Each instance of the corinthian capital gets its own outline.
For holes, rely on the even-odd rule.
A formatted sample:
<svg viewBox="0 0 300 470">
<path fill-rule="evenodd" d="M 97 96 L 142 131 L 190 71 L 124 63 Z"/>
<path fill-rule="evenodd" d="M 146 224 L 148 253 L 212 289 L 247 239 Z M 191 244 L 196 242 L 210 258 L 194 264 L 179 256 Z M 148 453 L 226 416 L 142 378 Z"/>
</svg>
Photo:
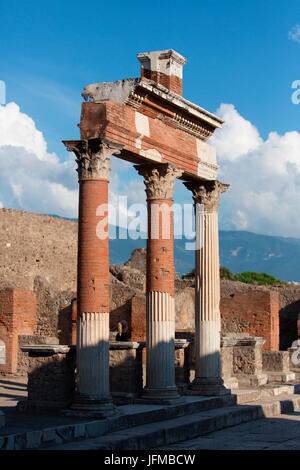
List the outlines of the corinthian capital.
<svg viewBox="0 0 300 470">
<path fill-rule="evenodd" d="M 230 185 L 222 183 L 216 180 L 212 181 L 191 181 L 184 183 L 187 188 L 192 191 L 195 204 L 204 204 L 204 210 L 209 212 L 218 210 L 219 206 L 220 195 L 225 192 L 226 192 Z"/>
<path fill-rule="evenodd" d="M 156 164 L 134 165 L 139 174 L 144 177 L 144 182 L 146 189 L 147 198 L 150 199 L 160 198 L 165 199 L 172 199 L 173 195 L 174 187 L 174 183 L 175 179 L 183 174 L 183 170 L 179 169 L 173 165 L 168 163 L 166 164 Z"/>
<path fill-rule="evenodd" d="M 71 141 L 63 141 L 64 145 L 66 146 L 68 151 L 74 152 L 76 158 L 76 162 L 78 166 L 77 170 L 79 179 L 94 178 L 108 179 L 110 168 L 110 158 L 112 154 L 118 155 L 121 151 L 122 145 L 111 143 L 104 139 L 96 138 L 95 139 Z"/>
</svg>

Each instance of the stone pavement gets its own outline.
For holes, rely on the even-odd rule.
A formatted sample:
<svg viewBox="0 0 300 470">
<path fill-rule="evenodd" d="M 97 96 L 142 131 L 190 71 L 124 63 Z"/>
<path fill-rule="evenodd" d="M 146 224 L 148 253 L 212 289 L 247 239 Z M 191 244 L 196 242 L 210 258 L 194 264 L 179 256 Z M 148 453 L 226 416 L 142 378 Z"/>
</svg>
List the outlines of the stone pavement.
<svg viewBox="0 0 300 470">
<path fill-rule="evenodd" d="M 18 401 L 27 397 L 27 377 L 5 376 L 0 376 L 0 411 L 4 412 L 5 416 L 5 426 L 0 428 L 0 436 L 42 429 L 49 426 L 54 426 L 65 425 L 77 422 L 88 421 L 90 420 L 87 418 L 69 417 L 58 414 L 42 413 L 44 414 L 21 413 L 17 412 L 16 407 Z"/>
<path fill-rule="evenodd" d="M 241 404 L 232 406 L 231 400 L 235 397 L 227 397 L 223 405 L 217 397 L 185 397 L 185 405 L 166 407 L 155 405 L 125 405 L 120 407 L 121 415 L 113 419 L 99 420 L 68 416 L 61 414 L 44 414 L 18 413 L 15 407 L 18 400 L 26 398 L 26 379 L 18 377 L 0 377 L 0 410 L 5 413 L 6 425 L 0 429 L 0 447 L 8 450 L 17 449 L 40 448 L 68 450 L 111 449 L 199 450 L 205 449 L 210 450 L 300 450 L 300 402 L 299 385 L 291 386 L 290 394 L 287 394 L 287 386 L 282 386 L 283 395 L 277 396 L 278 386 L 273 387 L 273 396 L 269 395 L 272 390 L 268 387 L 260 391 L 267 395 L 258 400 L 254 394 L 251 401 L 250 391 L 241 391 L 238 397 Z M 263 419 L 262 416 L 271 416 Z M 181 438 L 184 442 L 178 443 Z"/>
<path fill-rule="evenodd" d="M 290 413 L 271 418 L 266 418 L 241 424 L 233 427 L 211 433 L 201 437 L 169 446 L 159 448 L 156 450 L 300 450 L 300 412 L 290 412 Z"/>
</svg>

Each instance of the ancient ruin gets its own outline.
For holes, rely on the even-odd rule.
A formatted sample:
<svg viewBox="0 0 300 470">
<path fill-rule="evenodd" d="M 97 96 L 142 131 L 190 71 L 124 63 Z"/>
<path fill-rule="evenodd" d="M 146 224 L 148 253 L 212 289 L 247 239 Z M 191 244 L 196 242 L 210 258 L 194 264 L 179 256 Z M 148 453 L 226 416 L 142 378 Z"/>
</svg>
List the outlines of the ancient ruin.
<svg viewBox="0 0 300 470">
<path fill-rule="evenodd" d="M 119 409 L 124 404 L 161 406 L 160 416 L 176 418 L 179 408 L 183 414 L 192 415 L 193 411 L 240 404 L 281 393 L 280 387 L 292 387 L 295 394 L 300 371 L 296 358 L 300 339 L 299 310 L 300 288 L 295 286 L 260 287 L 232 281 L 220 281 L 218 214 L 220 197 L 230 186 L 217 180 L 218 168 L 215 149 L 206 142 L 223 123 L 221 119 L 182 97 L 182 71 L 186 59 L 173 50 L 137 54 L 142 77 L 86 86 L 84 90 L 80 124 L 80 140 L 63 140 L 64 145 L 76 157 L 79 186 L 79 207 L 78 222 L 0 208 L 0 242 L 4 249 L 0 254 L 0 375 L 28 378 L 27 399 L 18 401 L 19 412 L 51 410 L 78 417 L 115 419 L 116 429 L 122 429 L 128 417 L 118 421 Z M 147 248 L 137 248 L 123 266 L 109 265 L 108 208 L 108 191 L 111 156 L 131 162 L 144 182 L 148 217 Z M 196 233 L 194 280 L 178 279 L 174 267 L 173 226 L 173 193 L 176 178 L 189 190 L 194 209 Z M 116 341 L 118 324 L 122 319 L 129 327 L 129 341 Z M 90 437 L 87 424 L 80 435 L 75 425 L 69 440 Z M 262 413 L 257 408 L 249 414 L 253 420 Z M 42 431 L 39 446 L 43 446 L 46 437 Z M 17 437 L 13 439 L 14 446 L 22 445 Z M 244 409 L 238 419 L 246 419 Z M 150 422 L 151 409 L 146 415 Z M 20 230 L 26 224 L 27 232 Z"/>
<path fill-rule="evenodd" d="M 220 338 L 218 228 L 217 215 L 220 194 L 226 190 L 227 186 L 216 181 L 217 169 L 215 150 L 205 142 L 222 123 L 218 117 L 182 98 L 182 69 L 186 59 L 173 50 L 141 53 L 137 57 L 141 64 L 141 78 L 89 85 L 85 88 L 80 125 L 81 141 L 63 141 L 68 150 L 75 152 L 80 186 L 79 205 L 78 278 L 77 296 L 78 328 L 77 354 L 78 398 L 73 407 L 101 408 L 108 413 L 112 410 L 109 389 L 109 260 L 108 237 L 98 237 L 99 215 L 107 220 L 107 210 L 100 214 L 98 208 L 108 204 L 108 192 L 110 157 L 115 155 L 134 163 L 139 174 L 145 179 L 148 209 L 147 269 L 146 296 L 147 349 L 146 382 L 143 398 L 152 402 L 170 403 L 180 398 L 175 383 L 174 358 L 175 318 L 174 299 L 173 218 L 169 217 L 168 237 L 163 235 L 162 204 L 171 207 L 175 177 L 188 181 L 186 185 L 192 192 L 196 204 L 204 204 L 204 221 L 196 221 L 196 230 L 200 230 L 200 222 L 205 228 L 203 247 L 196 250 L 196 372 L 193 388 L 200 394 L 214 395 L 226 392 L 221 376 L 220 359 Z"/>
</svg>

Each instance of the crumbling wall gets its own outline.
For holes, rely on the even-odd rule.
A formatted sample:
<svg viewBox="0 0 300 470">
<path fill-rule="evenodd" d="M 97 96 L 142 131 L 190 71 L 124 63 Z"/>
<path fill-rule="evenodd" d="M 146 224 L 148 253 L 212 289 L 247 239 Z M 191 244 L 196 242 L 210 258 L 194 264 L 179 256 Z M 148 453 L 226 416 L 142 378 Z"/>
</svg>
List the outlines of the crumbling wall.
<svg viewBox="0 0 300 470">
<path fill-rule="evenodd" d="M 34 283 L 37 276 L 44 278 L 55 291 L 76 290 L 77 248 L 77 222 L 70 221 L 49 216 L 8 209 L 0 209 L 0 279 L 9 283 L 14 287 L 23 287 L 30 290 L 34 290 Z"/>
<path fill-rule="evenodd" d="M 13 288 L 18 287 L 34 291 L 37 299 L 37 318 L 35 334 L 58 337 L 61 342 L 74 341 L 74 319 L 72 315 L 71 301 L 76 297 L 77 245 L 77 223 L 54 217 L 0 208 L 0 286 Z M 300 312 L 300 286 L 288 286 L 278 287 L 256 286 L 230 281 L 221 281 L 221 295 L 222 335 L 248 332 L 257 315 L 256 308 L 262 291 L 278 292 L 279 298 L 280 333 L 280 349 L 287 349 L 298 337 L 297 323 Z M 125 266 L 111 266 L 111 310 L 110 329 L 116 332 L 118 320 L 124 319 L 131 323 L 131 297 L 142 295 L 145 290 L 146 248 L 139 248 L 134 251 Z M 193 282 L 175 278 L 176 303 L 176 330 L 187 334 L 194 329 L 194 297 Z M 270 318 L 274 318 L 276 331 L 276 301 L 270 302 L 269 309 Z M 270 334 L 271 348 L 276 348 L 275 334 Z M 229 305 L 237 305 L 230 316 Z M 139 311 L 140 319 L 145 319 L 145 312 Z M 239 312 L 240 307 L 238 303 L 239 298 L 243 305 L 243 311 Z M 268 326 L 264 323 L 264 329 L 273 328 L 272 323 Z M 139 336 L 143 328 L 139 327 Z"/>
</svg>

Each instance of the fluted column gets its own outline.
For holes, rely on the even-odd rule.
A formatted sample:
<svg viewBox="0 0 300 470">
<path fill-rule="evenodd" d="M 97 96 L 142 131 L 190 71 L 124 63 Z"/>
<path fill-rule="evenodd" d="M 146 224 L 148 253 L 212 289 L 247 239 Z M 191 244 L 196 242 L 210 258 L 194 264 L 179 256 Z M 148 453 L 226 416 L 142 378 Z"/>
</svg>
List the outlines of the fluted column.
<svg viewBox="0 0 300 470">
<path fill-rule="evenodd" d="M 196 365 L 195 378 L 191 389 L 202 395 L 217 395 L 231 393 L 225 387 L 221 375 L 220 346 L 220 339 L 221 323 L 219 306 L 220 302 L 219 245 L 218 230 L 218 212 L 220 195 L 227 190 L 228 186 L 218 181 L 193 181 L 185 184 L 188 189 L 192 191 L 195 206 L 196 228 L 195 273 L 195 335 Z"/>
<path fill-rule="evenodd" d="M 78 141 L 63 141 L 68 150 L 75 153 L 78 166 L 79 186 L 78 248 L 77 297 L 77 370 L 76 396 L 72 408 L 76 410 L 85 410 L 101 417 L 109 416 L 114 413 L 109 387 L 109 249 L 108 226 L 108 187 L 111 155 L 120 153 L 120 147 L 101 139 L 93 139 Z"/>
<path fill-rule="evenodd" d="M 155 165 L 135 165 L 136 170 L 143 176 L 146 188 L 148 212 L 147 266 L 146 289 L 146 317 L 147 353 L 146 360 L 146 385 L 143 398 L 154 403 L 172 403 L 180 398 L 175 383 L 175 366 L 174 362 L 175 348 L 174 343 L 175 335 L 174 284 L 175 271 L 174 266 L 173 241 L 173 214 L 172 210 L 174 183 L 175 178 L 182 175 L 182 171 L 170 164 L 157 164 Z"/>
</svg>

